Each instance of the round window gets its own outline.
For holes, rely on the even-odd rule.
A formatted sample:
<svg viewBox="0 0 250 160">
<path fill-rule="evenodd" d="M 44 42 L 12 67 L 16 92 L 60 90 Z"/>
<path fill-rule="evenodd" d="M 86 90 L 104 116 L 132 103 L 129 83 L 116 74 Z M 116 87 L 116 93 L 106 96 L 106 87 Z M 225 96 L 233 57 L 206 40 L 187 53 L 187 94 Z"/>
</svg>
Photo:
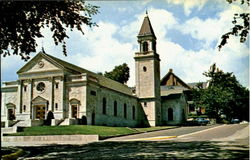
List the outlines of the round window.
<svg viewBox="0 0 250 160">
<path fill-rule="evenodd" d="M 38 92 L 39 90 L 41 92 L 45 90 L 45 84 L 43 82 L 41 82 L 39 83 L 38 84 L 36 88 Z"/>
<path fill-rule="evenodd" d="M 42 68 L 44 66 L 44 62 L 43 61 L 39 61 L 38 64 L 39 68 Z"/>
</svg>

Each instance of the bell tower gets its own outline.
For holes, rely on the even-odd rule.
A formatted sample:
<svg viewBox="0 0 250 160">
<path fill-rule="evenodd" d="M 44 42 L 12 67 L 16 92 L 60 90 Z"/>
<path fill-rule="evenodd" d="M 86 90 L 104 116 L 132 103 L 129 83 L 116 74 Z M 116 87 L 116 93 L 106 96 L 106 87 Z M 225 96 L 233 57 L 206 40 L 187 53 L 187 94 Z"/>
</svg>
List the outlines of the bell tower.
<svg viewBox="0 0 250 160">
<path fill-rule="evenodd" d="M 136 52 L 134 57 L 135 61 L 136 87 L 136 95 L 138 96 L 140 104 L 141 104 L 149 122 L 150 126 L 155 126 L 161 124 L 161 107 L 160 84 L 160 61 L 159 56 L 156 51 L 156 37 L 153 30 L 150 20 L 147 14 L 144 19 L 143 23 L 139 32 L 138 37 L 137 35 L 140 51 Z"/>
</svg>

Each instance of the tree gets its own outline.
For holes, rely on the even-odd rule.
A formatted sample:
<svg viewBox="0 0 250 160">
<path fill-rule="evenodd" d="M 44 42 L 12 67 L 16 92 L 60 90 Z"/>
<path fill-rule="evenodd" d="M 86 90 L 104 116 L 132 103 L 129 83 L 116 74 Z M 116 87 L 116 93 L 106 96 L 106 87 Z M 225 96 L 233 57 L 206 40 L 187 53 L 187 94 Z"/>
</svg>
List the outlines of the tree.
<svg viewBox="0 0 250 160">
<path fill-rule="evenodd" d="M 233 18 L 232 24 L 233 22 L 234 26 L 231 30 L 231 31 L 223 35 L 222 35 L 221 39 L 222 39 L 218 47 L 219 49 L 220 50 L 227 42 L 227 41 L 230 37 L 231 36 L 240 36 L 240 42 L 242 43 L 246 41 L 248 37 L 249 31 L 249 27 L 250 13 L 242 13 L 240 14 L 236 13 Z M 241 4 L 249 6 L 250 4 L 250 0 L 241 0 Z M 239 1 L 237 0 L 227 0 L 230 4 L 234 1 Z"/>
<path fill-rule="evenodd" d="M 216 118 L 219 122 L 221 115 L 226 115 L 227 120 L 231 120 L 232 118 L 236 117 L 242 120 L 249 120 L 248 116 L 249 110 L 248 106 L 249 96 L 249 91 L 238 82 L 235 76 L 231 73 L 225 73 L 217 68 L 215 63 L 213 64 L 208 72 L 203 73 L 205 76 L 210 78 L 209 83 L 209 87 L 204 89 L 200 88 L 193 90 L 193 96 L 196 107 L 205 107 L 207 113 L 210 118 Z"/>
<path fill-rule="evenodd" d="M 115 68 L 110 72 L 105 72 L 104 75 L 106 77 L 116 81 L 124 84 L 128 81 L 130 76 L 129 73 L 129 68 L 127 64 L 125 63 L 121 64 L 123 65 L 115 66 Z"/>
<path fill-rule="evenodd" d="M 74 28 L 84 34 L 84 33 L 81 27 L 84 24 L 90 27 L 97 25 L 92 21 L 92 16 L 98 13 L 98 7 L 92 5 L 86 4 L 84 0 L 79 0 L 73 1 L 69 0 L 53 1 L 37 0 L 39 1 L 0 1 L 0 14 L 1 12 L 0 21 L 0 54 L 3 54 L 4 58 L 7 55 L 18 55 L 25 61 L 29 59 L 30 52 L 36 52 L 37 43 L 36 42 L 36 38 L 44 37 L 41 32 L 41 28 L 49 27 L 53 34 L 52 38 L 53 38 L 55 45 L 62 44 L 63 50 L 64 55 L 67 55 L 65 38 L 69 38 L 66 32 L 66 28 L 70 28 L 72 32 Z"/>
</svg>

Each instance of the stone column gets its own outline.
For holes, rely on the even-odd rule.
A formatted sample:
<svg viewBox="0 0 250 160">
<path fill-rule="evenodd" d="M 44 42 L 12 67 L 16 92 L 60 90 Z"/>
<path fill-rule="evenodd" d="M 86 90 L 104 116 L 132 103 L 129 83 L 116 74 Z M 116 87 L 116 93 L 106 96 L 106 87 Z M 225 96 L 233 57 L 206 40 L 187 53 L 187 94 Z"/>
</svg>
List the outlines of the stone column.
<svg viewBox="0 0 250 160">
<path fill-rule="evenodd" d="M 30 82 L 29 86 L 30 90 L 30 101 L 29 99 L 30 103 L 29 105 L 31 106 L 29 106 L 30 110 L 30 119 L 33 119 L 33 115 L 32 108 L 33 110 L 32 106 L 33 94 L 33 79 L 29 79 L 29 84 Z"/>
<path fill-rule="evenodd" d="M 65 78 L 63 75 L 61 78 L 61 105 L 59 106 L 60 108 L 59 109 L 62 113 L 62 118 L 68 117 L 66 115 L 67 110 L 65 102 L 66 92 L 65 82 Z"/>
<path fill-rule="evenodd" d="M 20 114 L 22 113 L 22 92 L 23 80 L 19 80 L 18 83 L 19 81 L 18 86 L 18 90 L 17 103 L 17 107 L 16 105 L 17 109 L 17 113 Z"/>
<path fill-rule="evenodd" d="M 54 109 L 54 77 L 50 77 L 49 80 L 50 82 L 51 80 L 51 87 L 50 100 L 50 104 L 51 104 L 48 110 L 51 110 L 53 113 Z"/>
</svg>

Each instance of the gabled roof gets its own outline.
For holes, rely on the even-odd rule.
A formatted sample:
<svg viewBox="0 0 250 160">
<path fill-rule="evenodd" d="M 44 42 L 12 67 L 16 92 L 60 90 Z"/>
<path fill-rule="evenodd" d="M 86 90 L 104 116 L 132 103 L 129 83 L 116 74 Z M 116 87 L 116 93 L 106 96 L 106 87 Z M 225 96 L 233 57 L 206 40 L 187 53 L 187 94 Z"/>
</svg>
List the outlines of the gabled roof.
<svg viewBox="0 0 250 160">
<path fill-rule="evenodd" d="M 143 36 L 153 36 L 156 40 L 156 37 L 153 30 L 150 20 L 148 16 L 149 15 L 146 15 L 143 21 L 143 23 L 139 32 L 138 37 Z"/>
<path fill-rule="evenodd" d="M 30 64 L 42 57 L 43 58 L 47 60 L 59 68 L 64 69 L 66 69 L 76 71 L 80 73 L 81 73 L 80 70 L 82 71 L 82 68 L 79 67 L 69 63 L 61 60 L 57 58 L 43 52 L 40 52 L 33 58 L 20 69 L 16 72 L 19 73 L 20 73 L 26 70 L 30 65 Z"/>
<path fill-rule="evenodd" d="M 179 84 L 182 84 L 180 85 L 188 89 L 190 89 L 192 88 L 188 85 L 177 76 L 173 73 L 172 69 L 170 69 L 168 73 L 161 79 L 161 86 L 167 85 L 166 84 L 166 83 L 170 78 L 171 75 L 177 80 Z"/>
<path fill-rule="evenodd" d="M 30 65 L 30 64 L 39 59 L 42 57 L 56 66 L 62 69 L 66 69 L 72 71 L 73 71 L 74 74 L 77 74 L 86 73 L 92 76 L 97 78 L 100 85 L 113 90 L 132 96 L 132 90 L 127 86 L 123 84 L 110 79 L 103 76 L 87 70 L 62 60 L 52 56 L 43 52 L 39 52 L 36 56 L 23 66 L 17 73 L 20 73 L 26 70 Z"/>
<path fill-rule="evenodd" d="M 31 101 L 33 102 L 47 102 L 47 100 L 40 96 L 38 96 Z"/>
<path fill-rule="evenodd" d="M 198 88 L 198 86 L 202 88 L 203 88 L 203 89 L 208 87 L 209 82 L 208 81 L 206 82 L 198 82 L 188 83 L 188 85 L 192 88 Z"/>
</svg>

